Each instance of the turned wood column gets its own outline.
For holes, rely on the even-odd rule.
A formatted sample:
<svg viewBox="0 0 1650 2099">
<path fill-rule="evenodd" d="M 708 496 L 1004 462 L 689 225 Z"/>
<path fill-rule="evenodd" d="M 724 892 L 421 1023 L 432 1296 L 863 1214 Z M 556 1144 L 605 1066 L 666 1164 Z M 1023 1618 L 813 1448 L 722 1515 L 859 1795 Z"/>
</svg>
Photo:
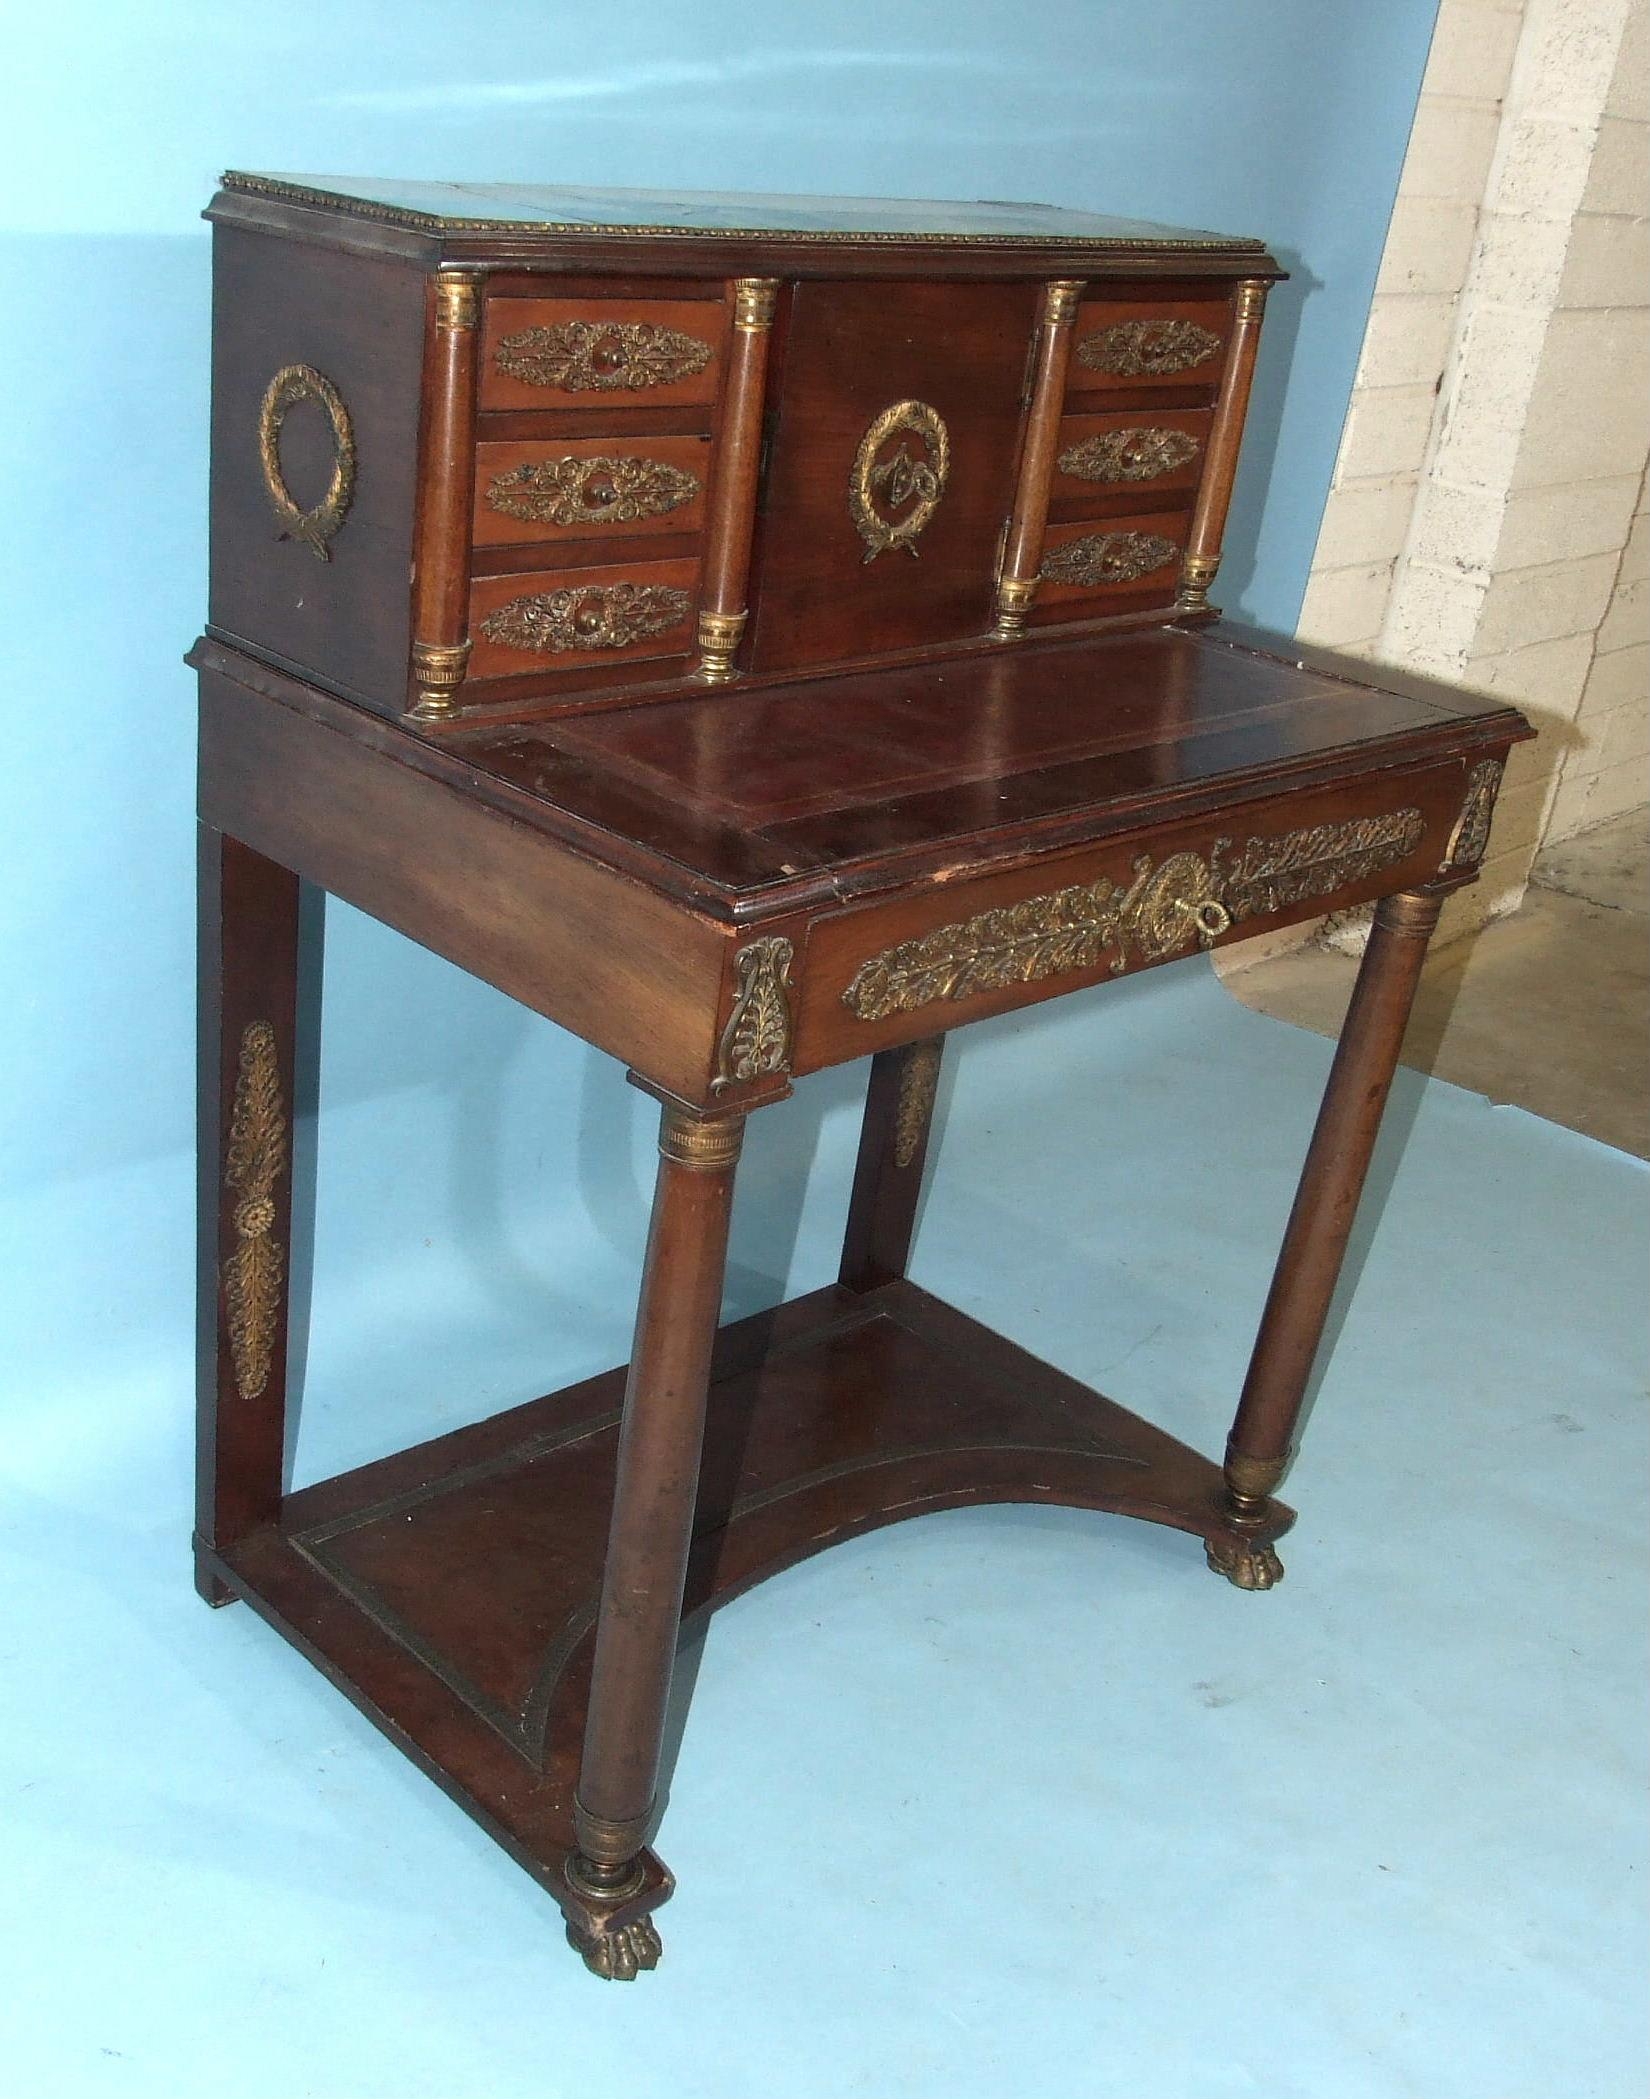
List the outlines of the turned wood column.
<svg viewBox="0 0 1650 2099">
<path fill-rule="evenodd" d="M 1182 572 L 1176 612 L 1200 612 L 1208 610 L 1208 593 L 1218 569 L 1250 397 L 1261 328 L 1269 285 L 1264 280 L 1246 280 L 1235 289 L 1233 325 Z"/>
<path fill-rule="evenodd" d="M 1380 903 L 1343 1027 L 1226 1450 L 1225 1473 L 1232 1521 L 1257 1521 L 1289 1462 L 1295 1430 L 1353 1224 L 1427 949 L 1441 909 L 1441 896 L 1410 890 Z"/>
<path fill-rule="evenodd" d="M 906 1275 L 945 1039 L 941 1034 L 873 1056 L 839 1278 L 844 1287 L 864 1292 Z"/>
<path fill-rule="evenodd" d="M 1033 356 L 1033 369 L 1014 506 L 1008 525 L 997 588 L 995 638 L 1004 641 L 1019 639 L 1036 596 L 1075 319 L 1084 287 L 1081 282 L 1061 280 L 1043 286 Z"/>
<path fill-rule="evenodd" d="M 719 1315 L 734 1176 L 743 1136 L 743 1115 L 706 1118 L 667 1104 L 661 1118 L 659 1171 L 619 1440 L 614 1494 L 575 1814 L 579 1851 L 567 1870 L 585 1893 L 622 1895 L 638 1877 L 635 1861 L 650 1829 L 696 1501 L 712 1351 Z"/>
<path fill-rule="evenodd" d="M 287 1295 L 290 1272 L 292 1111 L 299 987 L 300 878 L 233 839 L 202 825 L 199 864 L 199 1057 L 196 1587 L 216 1606 L 234 1599 L 203 1555 L 232 1548 L 253 1529 L 277 1519 L 282 1499 L 287 1387 Z"/>
<path fill-rule="evenodd" d="M 443 272 L 432 277 L 428 294 L 423 402 L 422 499 L 418 518 L 414 580 L 410 718 L 427 723 L 453 718 L 469 658 L 468 615 L 481 281 L 476 273 Z"/>
<path fill-rule="evenodd" d="M 704 578 L 697 633 L 700 656 L 693 676 L 710 684 L 729 682 L 736 674 L 735 659 L 748 617 L 749 574 L 762 447 L 762 427 L 768 360 L 779 279 L 752 278 L 733 280 L 734 316 L 706 539 Z"/>
</svg>

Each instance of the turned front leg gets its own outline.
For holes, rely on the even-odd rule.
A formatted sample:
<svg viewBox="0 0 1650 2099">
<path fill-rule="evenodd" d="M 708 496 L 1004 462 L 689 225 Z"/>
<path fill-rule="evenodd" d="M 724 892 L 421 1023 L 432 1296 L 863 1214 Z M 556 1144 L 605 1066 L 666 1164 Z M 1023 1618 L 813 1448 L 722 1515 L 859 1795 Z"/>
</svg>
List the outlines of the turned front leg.
<svg viewBox="0 0 1650 2099">
<path fill-rule="evenodd" d="M 841 1284 L 862 1293 L 904 1277 L 910 1252 L 945 1038 L 941 1035 L 875 1054 L 872 1063 L 840 1272 Z"/>
<path fill-rule="evenodd" d="M 1244 1527 L 1257 1525 L 1291 1458 L 1295 1432 L 1353 1224 L 1441 898 L 1419 890 L 1390 896 L 1379 905 L 1330 1073 L 1227 1447 L 1225 1472 L 1231 1529 L 1208 1541 L 1210 1564 L 1243 1588 L 1269 1588 L 1283 1572 L 1272 1546 L 1244 1540 Z"/>
<path fill-rule="evenodd" d="M 283 1485 L 287 1381 L 287 1294 L 291 1262 L 291 1127 L 299 983 L 300 883 L 297 876 L 230 837 L 202 826 L 199 865 L 199 1101 L 196 1587 L 213 1606 L 234 1600 L 208 1556 L 231 1548 L 253 1529 L 278 1517 Z"/>
<path fill-rule="evenodd" d="M 743 1135 L 743 1116 L 703 1118 L 667 1105 L 661 1119 L 659 1172 L 618 1447 L 615 1485 L 575 1814 L 578 1848 L 568 1875 L 584 1893 L 612 1900 L 641 1886 L 638 1855 L 650 1831 L 695 1509 L 713 1345 L 719 1317 L 734 1174 Z M 646 1919 L 595 1940 L 573 1934 L 589 1965 L 604 1974 L 626 1976 L 658 1959 L 658 1937 Z"/>
</svg>

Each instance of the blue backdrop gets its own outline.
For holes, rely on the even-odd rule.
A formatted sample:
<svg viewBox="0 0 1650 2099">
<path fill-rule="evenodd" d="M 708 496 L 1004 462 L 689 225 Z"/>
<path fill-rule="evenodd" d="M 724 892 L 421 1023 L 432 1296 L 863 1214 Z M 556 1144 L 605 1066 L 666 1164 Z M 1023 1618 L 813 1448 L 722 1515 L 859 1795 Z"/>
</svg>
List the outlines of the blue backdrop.
<svg viewBox="0 0 1650 2099">
<path fill-rule="evenodd" d="M 559 0 L 346 0 L 280 9 L 201 0 L 57 0 L 11 24 L 4 203 L 5 718 L 0 830 L 9 847 L 0 928 L 0 1375 L 13 1443 L 64 1433 L 65 1409 L 100 1395 L 100 1438 L 163 1409 L 182 1423 L 187 1374 L 192 1063 L 192 682 L 179 659 L 203 617 L 208 243 L 196 216 L 222 166 L 482 179 L 1031 199 L 1264 236 L 1296 274 L 1273 298 L 1221 599 L 1290 629 L 1309 563 L 1431 29 L 1435 0 L 916 1 L 577 8 Z M 336 1458 L 386 1445 L 431 1408 L 469 1414 L 622 1356 L 648 1181 L 644 1104 L 582 1047 L 345 909 L 328 911 L 316 1345 L 309 1367 L 317 1423 L 337 1412 Z M 741 1301 L 825 1276 L 844 1187 L 860 1073 L 831 1074 L 756 1124 L 744 1172 L 732 1294 Z M 345 1404 L 371 1367 L 373 1418 Z"/>
</svg>

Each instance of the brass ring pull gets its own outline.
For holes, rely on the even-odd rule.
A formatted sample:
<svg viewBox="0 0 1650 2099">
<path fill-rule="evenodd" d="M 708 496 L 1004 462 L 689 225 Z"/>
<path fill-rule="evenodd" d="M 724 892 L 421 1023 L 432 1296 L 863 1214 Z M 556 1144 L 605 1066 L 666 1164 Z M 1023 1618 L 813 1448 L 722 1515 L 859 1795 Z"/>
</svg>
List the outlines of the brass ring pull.
<svg viewBox="0 0 1650 2099">
<path fill-rule="evenodd" d="M 1181 906 L 1192 918 L 1200 940 L 1205 944 L 1223 935 L 1231 929 L 1232 921 L 1229 911 L 1218 899 L 1210 897 L 1197 901 L 1185 900 Z"/>
<path fill-rule="evenodd" d="M 353 498 L 356 470 L 356 455 L 350 416 L 338 391 L 326 377 L 307 365 L 289 365 L 276 373 L 264 395 L 259 411 L 258 434 L 260 461 L 268 495 L 282 527 L 282 536 L 300 540 L 322 561 L 331 560 L 328 543 L 342 526 Z M 281 428 L 289 409 L 306 399 L 315 401 L 327 417 L 332 434 L 333 462 L 329 487 L 319 502 L 307 511 L 300 508 L 289 491 L 280 466 L 279 445 Z"/>
</svg>

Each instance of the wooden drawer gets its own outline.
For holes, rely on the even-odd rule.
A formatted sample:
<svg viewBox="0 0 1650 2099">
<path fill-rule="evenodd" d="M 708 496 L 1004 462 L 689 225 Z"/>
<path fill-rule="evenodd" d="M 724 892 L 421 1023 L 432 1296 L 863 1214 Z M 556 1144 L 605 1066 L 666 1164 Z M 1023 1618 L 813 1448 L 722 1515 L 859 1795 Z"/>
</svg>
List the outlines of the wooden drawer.
<svg viewBox="0 0 1650 2099">
<path fill-rule="evenodd" d="M 1065 607 L 1062 618 L 1100 615 L 1125 596 L 1131 604 L 1172 600 L 1176 592 L 1190 523 L 1189 510 L 1122 513 L 1102 520 L 1051 524 L 1046 532 L 1036 609 L 1042 615 L 1051 607 Z"/>
<path fill-rule="evenodd" d="M 698 532 L 703 528 L 710 448 L 707 438 L 611 438 L 542 442 L 483 442 L 477 446 L 472 542 L 478 546 L 549 543 L 576 538 Z"/>
<path fill-rule="evenodd" d="M 1207 410 L 1162 410 L 1067 414 L 1061 421 L 1050 500 L 1069 511 L 1073 505 L 1130 496 L 1143 491 L 1154 493 L 1192 492 L 1201 476 L 1212 413 Z"/>
<path fill-rule="evenodd" d="M 1127 835 L 984 878 L 938 885 L 925 894 L 842 912 L 815 923 L 799 976 L 796 1071 L 816 1069 L 1288 923 L 1388 894 L 1430 878 L 1443 862 L 1462 807 L 1465 768 L 1454 760 L 1345 786 L 1265 799 L 1218 816 Z"/>
<path fill-rule="evenodd" d="M 721 301 L 555 300 L 493 298 L 485 306 L 479 397 L 481 409 L 582 408 L 604 405 L 663 407 L 711 402 L 719 383 L 727 316 Z"/>
<path fill-rule="evenodd" d="M 1068 378 L 1068 396 L 1163 386 L 1216 388 L 1220 380 L 1232 316 L 1227 299 L 1119 302 L 1095 299 L 1079 306 Z"/>
<path fill-rule="evenodd" d="M 587 568 L 538 571 L 474 579 L 470 596 L 471 678 L 484 679 L 574 665 L 685 654 L 692 641 L 699 564 L 690 559 Z"/>
</svg>

